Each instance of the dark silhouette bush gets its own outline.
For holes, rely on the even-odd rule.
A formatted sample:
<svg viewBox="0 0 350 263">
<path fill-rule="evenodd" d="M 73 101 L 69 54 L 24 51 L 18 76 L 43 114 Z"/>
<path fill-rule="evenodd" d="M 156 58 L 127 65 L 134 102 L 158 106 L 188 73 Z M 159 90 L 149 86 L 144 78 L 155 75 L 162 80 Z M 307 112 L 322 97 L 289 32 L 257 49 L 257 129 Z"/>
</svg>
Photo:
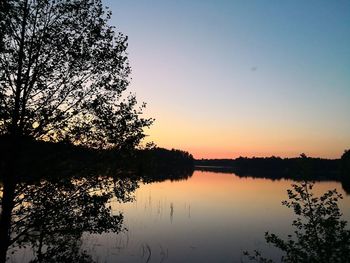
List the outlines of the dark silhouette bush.
<svg viewBox="0 0 350 263">
<path fill-rule="evenodd" d="M 347 229 L 347 222 L 341 219 L 342 214 L 338 206 L 338 201 L 343 197 L 335 190 L 330 190 L 319 197 L 315 197 L 312 192 L 313 184 L 306 181 L 302 183 L 292 185 L 293 189 L 288 190 L 289 201 L 283 201 L 282 204 L 293 209 L 296 216 L 292 223 L 295 230 L 293 235 L 288 235 L 287 241 L 274 234 L 265 232 L 265 238 L 267 242 L 272 244 L 284 252 L 280 262 L 291 263 L 343 263 L 350 262 L 350 230 Z M 251 254 L 248 252 L 243 253 L 251 260 L 258 262 L 271 263 L 273 261 L 262 256 L 258 250 Z"/>
</svg>

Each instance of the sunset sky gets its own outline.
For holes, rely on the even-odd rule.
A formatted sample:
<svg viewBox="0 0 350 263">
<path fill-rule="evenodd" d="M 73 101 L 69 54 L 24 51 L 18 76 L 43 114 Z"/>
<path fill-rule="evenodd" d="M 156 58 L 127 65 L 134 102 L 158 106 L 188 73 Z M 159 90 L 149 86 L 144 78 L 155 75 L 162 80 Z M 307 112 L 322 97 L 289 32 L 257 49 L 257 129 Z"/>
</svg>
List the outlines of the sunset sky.
<svg viewBox="0 0 350 263">
<path fill-rule="evenodd" d="M 187 150 L 197 158 L 232 158 L 240 156 L 297 156 L 303 152 L 310 156 L 338 158 L 350 145 L 350 1 L 253 1 L 161 0 L 157 1 L 109 0 L 104 2 L 113 12 L 111 23 L 121 32 L 129 36 L 129 57 L 132 70 L 130 91 L 135 92 L 139 101 L 147 102 L 146 115 L 156 118 L 155 124 L 146 132 L 150 135 L 146 140 L 151 140 L 161 147 Z"/>
</svg>

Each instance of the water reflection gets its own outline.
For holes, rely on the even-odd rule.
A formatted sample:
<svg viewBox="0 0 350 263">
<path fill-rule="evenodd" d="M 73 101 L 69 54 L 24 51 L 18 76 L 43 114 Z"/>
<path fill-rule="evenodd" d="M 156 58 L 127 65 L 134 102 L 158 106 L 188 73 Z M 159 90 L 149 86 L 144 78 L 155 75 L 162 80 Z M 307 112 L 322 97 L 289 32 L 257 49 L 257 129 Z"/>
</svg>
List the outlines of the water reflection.
<svg viewBox="0 0 350 263">
<path fill-rule="evenodd" d="M 293 218 L 293 212 L 280 205 L 281 201 L 287 199 L 287 189 L 291 188 L 293 181 L 284 179 L 275 180 L 247 177 L 240 177 L 234 174 L 197 171 L 188 180 L 178 181 L 172 181 L 168 180 L 150 184 L 142 184 L 135 192 L 135 202 L 124 204 L 112 203 L 112 208 L 123 211 L 124 217 L 124 224 L 129 232 L 119 234 L 117 240 L 113 235 L 105 234 L 98 237 L 94 236 L 86 236 L 85 249 L 94 250 L 95 258 L 99 258 L 103 262 L 146 262 L 151 250 L 151 258 L 149 262 L 162 262 L 164 252 L 167 256 L 164 262 L 241 262 L 243 251 L 256 249 L 266 252 L 266 256 L 276 259 L 280 259 L 280 251 L 266 244 L 264 237 L 266 231 L 287 235 L 293 231 L 290 223 Z M 316 182 L 314 191 L 316 195 L 323 193 L 330 189 L 337 188 L 342 194 L 340 182 Z M 346 220 L 350 220 L 350 198 L 346 197 L 339 204 Z"/>
<path fill-rule="evenodd" d="M 288 176 L 288 175 L 281 173 L 272 172 L 261 170 L 252 170 L 249 172 L 244 171 L 240 171 L 231 167 L 211 166 L 196 166 L 196 170 L 201 171 L 206 171 L 216 173 L 225 173 L 235 175 L 244 178 L 259 178 L 275 180 L 288 179 L 298 181 L 302 181 L 307 180 L 320 182 L 327 181 L 332 181 L 336 180 L 341 183 L 342 188 L 347 195 L 350 195 L 350 177 L 348 176 L 343 177 L 339 176 L 334 177 L 334 174 L 328 174 L 330 175 L 325 174 L 321 176 L 314 176 L 309 174 L 308 177 L 296 176 L 293 174 Z"/>
<path fill-rule="evenodd" d="M 286 191 L 293 181 L 283 179 L 279 180 L 247 177 L 240 177 L 231 173 L 219 173 L 199 171 L 193 172 L 186 170 L 174 171 L 156 176 L 150 174 L 144 176 L 128 174 L 115 176 L 63 177 L 59 179 L 49 179 L 17 183 L 14 200 L 15 206 L 12 212 L 10 233 L 11 245 L 7 254 L 11 261 L 18 262 L 178 262 L 240 262 L 243 251 L 256 249 L 267 251 L 266 256 L 277 257 L 276 251 L 265 245 L 263 234 L 267 230 L 283 234 L 291 231 L 290 223 L 292 215 L 288 209 L 283 208 L 280 202 L 286 198 Z M 315 193 L 321 193 L 330 189 L 342 187 L 339 182 L 316 182 Z M 346 197 L 340 204 L 346 220 L 350 220 L 350 198 Z"/>
<path fill-rule="evenodd" d="M 8 219 L 9 225 L 2 224 L 0 231 L 6 234 L 6 238 L 0 242 L 0 249 L 6 253 L 8 258 L 15 260 L 23 256 L 23 262 L 95 262 L 91 253 L 82 247 L 84 235 L 118 234 L 127 231 L 123 224 L 124 217 L 122 212 L 114 207 L 115 204 L 125 203 L 134 201 L 134 192 L 139 186 L 140 182 L 147 183 L 169 179 L 175 181 L 186 179 L 192 175 L 192 169 L 172 169 L 167 173 L 163 173 L 159 175 L 151 174 L 120 173 L 115 176 L 90 175 L 86 178 L 79 175 L 68 176 L 64 175 L 58 176 L 55 170 L 55 176 L 48 176 L 44 179 L 34 179 L 30 181 L 18 181 L 11 185 L 2 184 L 1 189 L 1 218 L 4 223 Z M 6 262 L 3 257 L 0 262 Z"/>
<path fill-rule="evenodd" d="M 54 180 L 43 180 L 33 183 L 20 182 L 16 186 L 14 197 L 14 207 L 11 214 L 11 225 L 8 230 L 10 238 L 9 242 L 11 253 L 15 252 L 17 248 L 28 247 L 32 249 L 33 257 L 30 262 L 64 262 L 69 259 L 75 262 L 93 262 L 91 256 L 80 250 L 81 238 L 84 232 L 100 234 L 106 232 L 118 233 L 123 230 L 123 215 L 119 213 L 112 213 L 111 208 L 108 204 L 113 197 L 120 202 L 129 201 L 133 198 L 132 194 L 138 186 L 137 181 L 130 177 L 126 178 L 101 177 L 96 176 L 87 178 L 65 178 Z"/>
</svg>

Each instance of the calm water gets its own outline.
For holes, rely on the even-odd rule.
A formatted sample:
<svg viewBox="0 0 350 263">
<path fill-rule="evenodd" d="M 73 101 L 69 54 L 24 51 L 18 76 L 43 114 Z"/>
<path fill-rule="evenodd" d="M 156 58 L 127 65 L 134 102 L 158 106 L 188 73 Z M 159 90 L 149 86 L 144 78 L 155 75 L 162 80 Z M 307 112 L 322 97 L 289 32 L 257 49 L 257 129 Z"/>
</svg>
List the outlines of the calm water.
<svg viewBox="0 0 350 263">
<path fill-rule="evenodd" d="M 292 212 L 287 208 L 281 205 L 281 201 L 287 198 L 286 191 L 293 181 L 287 180 L 274 181 L 266 179 L 241 178 L 231 174 L 195 171 L 192 177 L 187 180 L 173 182 L 169 181 L 142 185 L 135 192 L 135 201 L 124 204 L 112 200 L 112 210 L 116 213 L 121 210 L 124 214 L 124 225 L 128 230 L 118 234 L 106 233 L 100 235 L 84 234 L 82 247 L 98 262 L 241 262 L 243 251 L 257 249 L 263 251 L 265 255 L 276 259 L 281 254 L 272 247 L 265 244 L 264 237 L 265 230 L 279 234 L 283 237 L 292 232 L 290 224 L 293 218 Z M 319 194 L 335 187 L 344 197 L 340 204 L 345 219 L 350 221 L 350 197 L 344 193 L 340 184 L 336 182 L 318 182 L 315 187 L 314 192 Z"/>
</svg>

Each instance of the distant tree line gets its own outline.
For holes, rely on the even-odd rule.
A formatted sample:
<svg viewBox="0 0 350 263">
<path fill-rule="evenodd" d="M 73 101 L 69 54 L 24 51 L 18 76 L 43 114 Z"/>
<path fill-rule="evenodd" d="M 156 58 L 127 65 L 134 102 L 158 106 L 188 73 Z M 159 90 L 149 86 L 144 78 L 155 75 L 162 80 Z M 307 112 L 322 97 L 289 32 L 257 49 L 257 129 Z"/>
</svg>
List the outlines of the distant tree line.
<svg viewBox="0 0 350 263">
<path fill-rule="evenodd" d="M 166 179 L 175 180 L 179 180 L 186 179 L 191 176 L 194 170 L 194 160 L 193 156 L 189 153 L 185 151 L 173 149 L 169 150 L 162 148 L 151 148 L 153 149 L 138 150 L 136 157 L 137 168 L 138 168 L 137 172 L 140 173 L 146 182 L 162 181 Z"/>
<path fill-rule="evenodd" d="M 187 152 L 173 149 L 169 150 L 163 148 L 137 149 L 132 151 L 128 150 L 110 149 L 98 149 L 82 146 L 78 146 L 63 142 L 54 143 L 50 142 L 38 141 L 28 138 L 22 138 L 21 144 L 21 151 L 19 151 L 17 160 L 18 164 L 14 169 L 16 174 L 20 181 L 36 181 L 40 179 L 71 177 L 73 174 L 75 177 L 95 175 L 126 177 L 137 177 L 146 181 L 159 181 L 167 179 L 184 179 L 192 175 L 194 164 L 194 160 L 191 154 Z M 4 156 L 11 146 L 11 143 L 6 136 L 0 136 L 0 154 Z M 5 160 L 0 158 L 0 169 L 5 165 Z M 0 181 L 3 180 L 4 173 L 0 173 Z"/>
<path fill-rule="evenodd" d="M 195 160 L 195 165 L 202 168 L 209 167 L 215 167 L 224 170 L 232 171 L 241 175 L 253 175 L 258 177 L 262 177 L 266 176 L 278 178 L 291 177 L 295 178 L 309 176 L 315 178 L 328 177 L 326 178 L 332 177 L 339 180 L 345 170 L 349 170 L 349 164 L 345 165 L 345 157 L 338 159 L 327 159 L 307 157 L 302 155 L 300 158 L 284 158 L 272 156 L 273 157 L 255 157 L 249 158 L 245 157 L 241 157 L 234 159 L 207 159 Z"/>
<path fill-rule="evenodd" d="M 243 177 L 251 177 L 275 179 L 291 179 L 299 181 L 302 180 L 331 180 L 340 181 L 344 190 L 348 193 L 350 193 L 350 150 L 346 150 L 340 159 L 327 159 L 307 157 L 305 154 L 301 154 L 299 158 L 284 158 L 272 156 L 273 157 L 255 157 L 249 158 L 245 157 L 241 157 L 234 159 L 202 159 L 194 161 L 196 169 L 217 172 L 223 172 L 234 173 L 238 176 Z"/>
</svg>

